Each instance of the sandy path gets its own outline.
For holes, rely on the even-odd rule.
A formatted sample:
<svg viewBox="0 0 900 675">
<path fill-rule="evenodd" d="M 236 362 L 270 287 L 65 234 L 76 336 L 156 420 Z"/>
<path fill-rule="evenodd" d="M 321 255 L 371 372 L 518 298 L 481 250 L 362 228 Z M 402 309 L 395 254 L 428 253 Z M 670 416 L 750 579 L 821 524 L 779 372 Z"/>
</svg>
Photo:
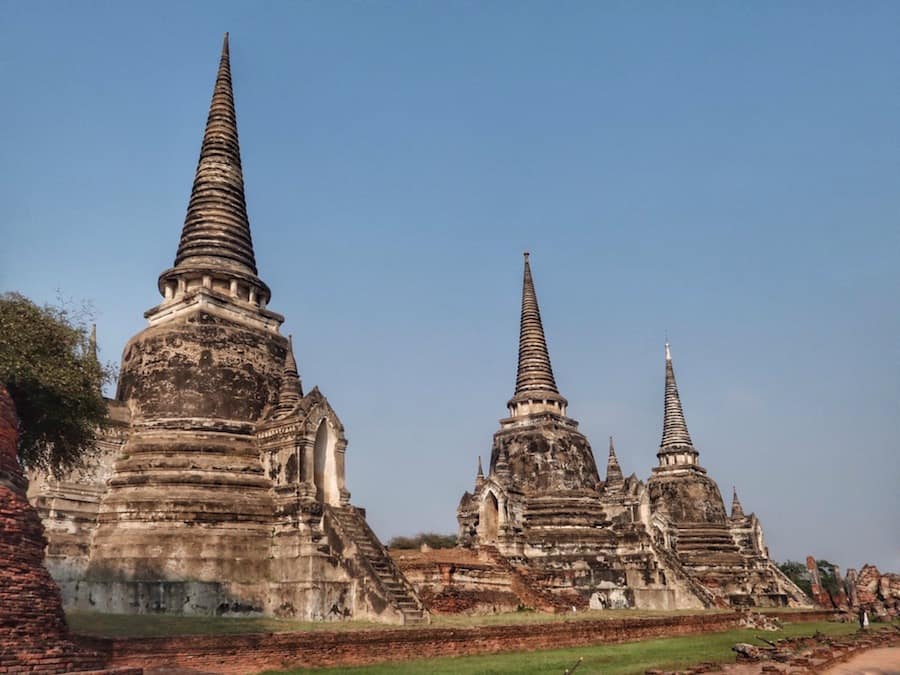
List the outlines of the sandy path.
<svg viewBox="0 0 900 675">
<path fill-rule="evenodd" d="M 900 675 L 900 647 L 889 647 L 887 648 L 876 648 L 855 656 L 843 663 L 826 670 L 823 675 Z"/>
</svg>

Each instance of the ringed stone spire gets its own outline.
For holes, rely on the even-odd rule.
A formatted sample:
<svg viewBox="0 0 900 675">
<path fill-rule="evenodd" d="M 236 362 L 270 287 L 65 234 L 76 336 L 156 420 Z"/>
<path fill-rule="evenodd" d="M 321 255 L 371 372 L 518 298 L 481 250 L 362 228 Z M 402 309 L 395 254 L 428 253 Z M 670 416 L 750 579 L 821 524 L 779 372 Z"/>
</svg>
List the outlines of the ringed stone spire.
<svg viewBox="0 0 900 675">
<path fill-rule="evenodd" d="M 665 343 L 665 360 L 666 364 L 663 431 L 658 455 L 661 466 L 675 464 L 696 464 L 699 454 L 693 446 L 686 422 L 676 382 L 669 342 Z"/>
<path fill-rule="evenodd" d="M 731 516 L 733 518 L 742 518 L 746 515 L 743 510 L 742 505 L 739 500 L 738 495 L 736 491 L 736 487 L 733 487 L 733 498 Z"/>
<path fill-rule="evenodd" d="M 159 279 L 159 290 L 167 299 L 189 284 L 189 279 L 206 276 L 223 282 L 231 294 L 265 304 L 270 298 L 270 290 L 258 277 L 246 204 L 230 66 L 229 40 L 226 32 L 223 41 L 220 60 L 189 203 L 173 268 L 162 273 Z M 245 286 L 243 294 L 237 286 Z"/>
<path fill-rule="evenodd" d="M 303 396 L 302 385 L 293 349 L 292 336 L 289 336 L 288 348 L 285 356 L 284 367 L 277 405 L 273 415 L 276 419 L 289 415 L 299 403 Z"/>
<path fill-rule="evenodd" d="M 533 406 L 520 406 L 529 403 L 540 406 L 556 408 L 560 413 L 565 415 L 566 399 L 560 395 L 554 378 L 529 261 L 530 254 L 525 251 L 518 362 L 515 393 L 509 404 L 511 416 L 529 412 Z"/>
<path fill-rule="evenodd" d="M 613 490 L 622 488 L 624 484 L 624 477 L 615 452 L 613 437 L 609 436 L 609 451 L 607 467 L 606 480 L 607 489 Z"/>
</svg>

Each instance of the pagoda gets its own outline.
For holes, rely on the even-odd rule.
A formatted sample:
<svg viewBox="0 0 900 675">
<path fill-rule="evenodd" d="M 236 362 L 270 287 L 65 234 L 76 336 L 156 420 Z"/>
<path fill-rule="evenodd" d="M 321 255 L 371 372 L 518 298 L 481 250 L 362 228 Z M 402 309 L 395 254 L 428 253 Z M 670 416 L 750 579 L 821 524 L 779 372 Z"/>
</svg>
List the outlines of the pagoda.
<svg viewBox="0 0 900 675">
<path fill-rule="evenodd" d="M 418 597 L 367 524 L 362 510 L 351 505 L 345 479 L 346 440 L 343 424 L 318 387 L 304 394 L 292 342 L 279 331 L 285 318 L 268 308 L 272 293 L 257 269 L 247 208 L 235 110 L 228 39 L 226 33 L 186 216 L 173 265 L 158 276 L 161 303 L 144 314 L 149 324 L 124 347 L 116 398 L 109 403 L 113 423 L 102 444 L 100 456 L 81 472 L 37 480 L 31 496 L 48 523 L 48 565 L 60 585 L 67 607 L 120 613 L 261 614 L 312 619 L 370 618 L 395 623 L 413 623 L 427 619 Z"/>
</svg>

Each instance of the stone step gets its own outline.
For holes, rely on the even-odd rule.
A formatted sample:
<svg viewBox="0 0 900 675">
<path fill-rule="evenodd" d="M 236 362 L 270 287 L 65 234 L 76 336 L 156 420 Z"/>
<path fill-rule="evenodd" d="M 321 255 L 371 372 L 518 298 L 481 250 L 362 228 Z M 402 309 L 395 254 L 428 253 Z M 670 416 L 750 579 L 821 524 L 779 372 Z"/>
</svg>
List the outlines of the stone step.
<svg viewBox="0 0 900 675">
<path fill-rule="evenodd" d="M 344 533 L 355 545 L 359 556 L 363 558 L 383 589 L 387 600 L 400 611 L 404 618 L 404 623 L 422 623 L 426 621 L 426 617 L 415 595 L 404 581 L 392 559 L 388 555 L 385 548 L 359 520 L 359 515 L 354 511 L 347 509 L 333 509 L 331 510 Z"/>
</svg>

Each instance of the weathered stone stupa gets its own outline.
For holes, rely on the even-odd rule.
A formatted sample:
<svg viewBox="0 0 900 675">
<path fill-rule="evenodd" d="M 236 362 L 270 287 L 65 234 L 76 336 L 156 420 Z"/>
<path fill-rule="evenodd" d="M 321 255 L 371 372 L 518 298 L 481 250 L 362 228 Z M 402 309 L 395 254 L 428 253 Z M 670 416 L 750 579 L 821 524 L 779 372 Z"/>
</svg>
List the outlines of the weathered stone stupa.
<svg viewBox="0 0 900 675">
<path fill-rule="evenodd" d="M 102 456 L 85 472 L 57 479 L 44 479 L 33 492 L 34 500 L 50 523 L 49 563 L 69 606 L 103 611 L 220 614 L 260 613 L 316 619 L 366 617 L 401 623 L 424 619 L 420 601 L 367 525 L 362 511 L 350 505 L 343 466 L 347 444 L 342 423 L 318 388 L 303 394 L 292 345 L 278 330 L 284 318 L 267 308 L 272 292 L 258 274 L 247 213 L 226 34 L 187 214 L 173 266 L 158 277 L 162 303 L 145 313 L 149 326 L 131 339 L 124 349 L 117 395 L 110 407 L 115 424 Z"/>
<path fill-rule="evenodd" d="M 730 519 L 718 486 L 699 463 L 699 453 L 695 448 L 688 430 L 676 381 L 669 343 L 665 347 L 665 384 L 663 429 L 661 443 L 657 453 L 658 463 L 647 483 L 655 531 L 672 549 L 683 566 L 707 588 L 732 605 L 752 605 L 775 606 L 809 601 L 804 594 L 769 560 L 761 526 L 755 515 L 746 516 L 734 490 L 732 512 Z"/>
<path fill-rule="evenodd" d="M 510 414 L 495 433 L 488 476 L 479 469 L 473 493 L 464 493 L 457 512 L 460 544 L 473 551 L 496 552 L 519 578 L 509 589 L 529 584 L 538 592 L 551 592 L 565 606 L 663 608 L 738 605 L 809 605 L 809 599 L 769 560 L 758 518 L 744 513 L 736 497 L 732 515 L 728 517 L 718 487 L 702 467 L 688 431 L 676 383 L 670 350 L 666 344 L 665 411 L 657 466 L 646 485 L 634 475 L 624 478 L 611 438 L 605 482 L 599 479 L 589 442 L 577 429 L 577 423 L 566 415 L 567 401 L 558 392 L 542 327 L 529 261 L 526 253 L 516 391 L 508 405 Z M 466 579 L 460 573 L 458 581 L 433 573 L 421 560 L 401 562 L 425 595 L 440 599 L 499 587 L 497 579 L 469 564 Z M 465 567 L 461 558 L 454 570 Z"/>
<path fill-rule="evenodd" d="M 643 522 L 649 520 L 649 503 L 642 485 L 635 476 L 624 478 L 611 441 L 605 482 L 600 479 L 590 444 L 575 420 L 567 416 L 567 400 L 559 393 L 552 370 L 528 257 L 525 253 L 518 365 L 515 393 L 508 403 L 509 417 L 500 421 L 500 429 L 495 433 L 488 476 L 477 476 L 474 493 L 465 493 L 458 508 L 459 540 L 465 547 L 495 549 L 521 571 L 527 571 L 528 580 L 537 589 L 557 595 L 565 609 L 575 606 L 660 608 L 701 607 L 709 600 L 697 596 L 696 585 L 679 569 L 672 569 L 670 557 L 658 552 Z"/>
</svg>

